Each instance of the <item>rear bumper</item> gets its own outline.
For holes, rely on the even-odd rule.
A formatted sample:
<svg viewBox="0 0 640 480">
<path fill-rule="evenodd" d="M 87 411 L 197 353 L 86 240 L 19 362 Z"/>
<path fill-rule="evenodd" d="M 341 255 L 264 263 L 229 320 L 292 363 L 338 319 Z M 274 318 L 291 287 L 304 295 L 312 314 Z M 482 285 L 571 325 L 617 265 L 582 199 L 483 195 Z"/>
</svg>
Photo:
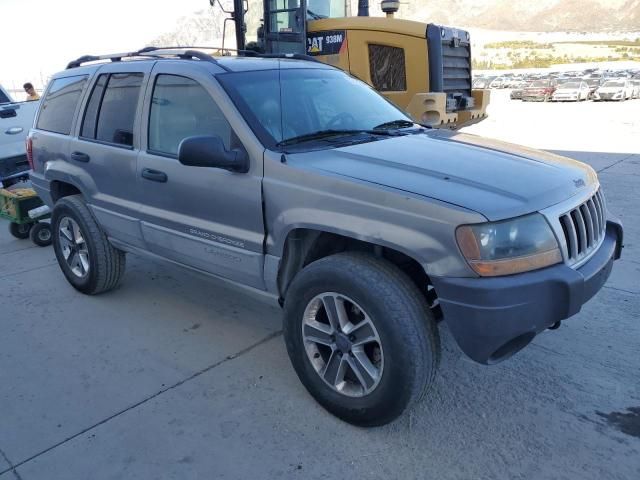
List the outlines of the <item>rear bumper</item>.
<svg viewBox="0 0 640 480">
<path fill-rule="evenodd" d="M 28 162 L 26 154 L 14 156 L 11 157 L 0 159 L 0 181 L 8 180 L 17 178 L 27 176 L 30 168 Z"/>
<path fill-rule="evenodd" d="M 415 94 L 405 109 L 416 122 L 431 126 L 435 128 L 458 128 L 476 123 L 485 119 L 487 116 L 486 110 L 490 100 L 490 90 L 482 89 L 476 89 L 471 91 L 474 102 L 474 107 L 469 109 L 453 111 L 447 111 L 447 93 L 439 92 L 420 93 Z M 392 101 L 394 100 L 392 96 L 386 96 Z"/>
<path fill-rule="evenodd" d="M 32 187 L 45 204 L 51 208 L 53 208 L 53 200 L 51 195 L 50 186 L 50 182 L 45 179 L 44 176 L 33 171 L 31 171 L 29 176 L 31 181 Z"/>
<path fill-rule="evenodd" d="M 444 317 L 462 351 L 475 361 L 485 364 L 497 363 L 511 356 L 529 343 L 536 335 L 558 322 L 578 313 L 583 305 L 599 291 L 610 275 L 614 259 L 620 258 L 623 236 L 622 224 L 614 221 L 608 221 L 605 239 L 601 246 L 589 261 L 576 270 L 562 264 L 535 271 L 503 277 L 485 278 L 459 278 L 431 277 L 438 296 Z"/>
</svg>

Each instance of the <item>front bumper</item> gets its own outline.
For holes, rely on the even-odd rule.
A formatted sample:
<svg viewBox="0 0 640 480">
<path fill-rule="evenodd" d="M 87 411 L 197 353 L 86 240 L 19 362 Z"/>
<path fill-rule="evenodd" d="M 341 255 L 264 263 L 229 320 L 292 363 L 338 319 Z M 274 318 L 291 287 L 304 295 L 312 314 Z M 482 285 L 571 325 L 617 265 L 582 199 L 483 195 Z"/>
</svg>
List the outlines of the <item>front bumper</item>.
<svg viewBox="0 0 640 480">
<path fill-rule="evenodd" d="M 553 101 L 559 101 L 557 102 L 566 101 L 574 101 L 574 102 L 579 100 L 579 96 L 571 95 L 554 95 L 552 98 Z"/>
<path fill-rule="evenodd" d="M 624 230 L 619 222 L 609 220 L 607 225 L 605 240 L 589 261 L 576 270 L 562 263 L 540 270 L 502 277 L 486 278 L 462 278 L 432 277 L 431 280 L 438 296 L 445 320 L 458 344 L 465 354 L 475 361 L 485 364 L 497 363 L 508 358 L 527 345 L 535 336 L 558 322 L 578 313 L 583 305 L 601 289 L 611 273 L 613 261 L 620 257 Z"/>
<path fill-rule="evenodd" d="M 543 94 L 523 94 L 521 99 L 525 101 L 544 101 L 545 99 L 545 95 Z M 549 98 L 551 97 L 546 97 Z"/>
<path fill-rule="evenodd" d="M 593 99 L 598 100 L 610 101 L 613 100 L 622 100 L 625 96 L 624 94 L 614 93 L 600 93 Z"/>
</svg>

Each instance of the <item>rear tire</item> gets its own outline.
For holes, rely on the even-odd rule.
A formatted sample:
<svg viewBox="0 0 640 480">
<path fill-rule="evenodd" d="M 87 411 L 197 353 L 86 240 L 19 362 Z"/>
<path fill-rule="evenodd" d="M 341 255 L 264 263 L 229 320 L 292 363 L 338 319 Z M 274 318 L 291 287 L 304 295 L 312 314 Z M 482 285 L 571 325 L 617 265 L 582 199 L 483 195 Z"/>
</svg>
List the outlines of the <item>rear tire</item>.
<svg viewBox="0 0 640 480">
<path fill-rule="evenodd" d="M 285 304 L 284 336 L 289 356 L 300 380 L 314 398 L 327 410 L 345 421 L 360 426 L 376 426 L 391 422 L 423 395 L 433 381 L 440 358 L 440 341 L 436 323 L 424 297 L 412 281 L 400 270 L 390 262 L 363 253 L 345 252 L 324 258 L 310 264 L 297 275 L 287 293 Z M 331 310 L 335 312 L 332 320 L 326 313 Z M 369 341 L 363 344 L 365 336 Z"/>
<path fill-rule="evenodd" d="M 124 273 L 125 267 L 125 254 L 111 245 L 80 195 L 75 195 L 61 198 L 53 208 L 51 226 L 55 255 L 62 270 L 69 283 L 80 292 L 91 295 L 97 294 L 111 290 L 118 285 Z"/>
<path fill-rule="evenodd" d="M 9 230 L 11 235 L 18 239 L 25 239 L 29 238 L 29 234 L 33 224 L 30 223 L 20 224 L 12 222 L 9 225 Z"/>
<path fill-rule="evenodd" d="M 36 245 L 42 247 L 50 246 L 52 242 L 51 227 L 48 223 L 43 223 L 39 222 L 34 225 L 31 229 L 29 235 L 32 242 Z"/>
</svg>

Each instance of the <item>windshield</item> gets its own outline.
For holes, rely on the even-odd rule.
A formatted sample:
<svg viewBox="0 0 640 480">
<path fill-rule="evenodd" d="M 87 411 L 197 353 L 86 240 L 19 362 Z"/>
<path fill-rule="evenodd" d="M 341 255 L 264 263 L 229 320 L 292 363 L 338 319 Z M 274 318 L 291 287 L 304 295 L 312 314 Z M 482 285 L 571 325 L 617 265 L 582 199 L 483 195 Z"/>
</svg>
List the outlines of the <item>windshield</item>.
<svg viewBox="0 0 640 480">
<path fill-rule="evenodd" d="M 580 88 L 580 83 L 578 82 L 567 82 L 562 85 L 563 90 L 564 89 L 575 89 Z"/>
<path fill-rule="evenodd" d="M 348 4 L 347 0 L 307 0 L 307 14 L 309 19 L 330 18 L 337 18 L 346 17 L 348 13 L 347 8 L 348 8 Z M 279 8 L 292 8 L 289 6 L 279 6 Z M 284 3 L 282 0 L 276 3 Z"/>
<path fill-rule="evenodd" d="M 622 87 L 625 85 L 624 81 L 608 81 L 604 83 L 603 87 Z"/>
<path fill-rule="evenodd" d="M 411 119 L 366 84 L 338 70 L 310 68 L 293 68 L 289 69 L 257 71 L 225 74 L 217 76 L 264 145 L 270 148 L 294 138 L 328 131 L 369 131 L 375 128 L 386 129 L 395 129 L 414 125 Z"/>
<path fill-rule="evenodd" d="M 547 81 L 538 80 L 540 81 L 535 81 L 529 86 L 534 87 L 547 87 L 549 84 L 549 82 Z"/>
</svg>

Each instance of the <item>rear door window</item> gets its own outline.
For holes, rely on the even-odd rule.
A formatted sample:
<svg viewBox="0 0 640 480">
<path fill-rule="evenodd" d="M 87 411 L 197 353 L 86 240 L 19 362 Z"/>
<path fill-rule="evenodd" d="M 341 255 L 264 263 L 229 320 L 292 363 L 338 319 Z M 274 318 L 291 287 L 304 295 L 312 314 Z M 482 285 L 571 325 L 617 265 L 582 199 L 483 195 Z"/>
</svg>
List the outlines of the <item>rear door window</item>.
<svg viewBox="0 0 640 480">
<path fill-rule="evenodd" d="M 177 156 L 180 142 L 187 137 L 202 135 L 216 135 L 220 137 L 227 149 L 236 147 L 237 140 L 232 141 L 232 130 L 224 115 L 211 96 L 199 83 L 192 79 L 180 76 L 167 74 L 162 74 L 157 76 L 154 88 L 150 111 L 148 136 L 149 151 L 172 156 Z"/>
<path fill-rule="evenodd" d="M 86 109 L 81 133 L 81 137 L 129 147 L 133 146 L 135 116 L 142 83 L 144 77 L 143 73 L 114 73 L 100 75 L 93 90 Z"/>
<path fill-rule="evenodd" d="M 71 127 L 76 109 L 80 100 L 81 94 L 87 81 L 88 75 L 75 76 L 60 78 L 53 80 L 48 89 L 44 99 L 42 100 L 36 128 L 52 132 L 68 135 L 71 131 Z"/>
</svg>

